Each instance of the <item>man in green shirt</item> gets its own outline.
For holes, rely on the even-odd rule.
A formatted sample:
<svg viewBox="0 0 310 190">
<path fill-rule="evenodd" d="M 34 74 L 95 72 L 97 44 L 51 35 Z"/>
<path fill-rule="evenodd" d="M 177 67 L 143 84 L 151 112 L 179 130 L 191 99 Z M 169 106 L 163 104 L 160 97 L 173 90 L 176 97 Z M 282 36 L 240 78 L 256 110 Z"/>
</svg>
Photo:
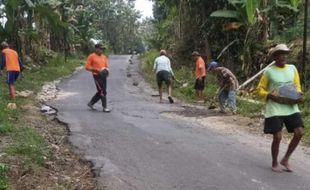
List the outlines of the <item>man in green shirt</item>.
<svg viewBox="0 0 310 190">
<path fill-rule="evenodd" d="M 290 50 L 285 44 L 280 44 L 270 50 L 270 54 L 271 58 L 275 61 L 275 64 L 267 68 L 260 80 L 257 90 L 258 94 L 263 97 L 266 101 L 265 117 L 264 128 L 264 133 L 269 134 L 273 134 L 273 139 L 271 147 L 272 159 L 272 170 L 275 172 L 282 172 L 283 170 L 280 165 L 280 164 L 284 167 L 284 171 L 293 172 L 289 164 L 289 159 L 291 155 L 299 143 L 304 133 L 304 127 L 299 108 L 297 104 L 292 104 L 278 103 L 277 98 L 273 92 L 280 87 L 286 85 L 290 84 L 295 86 L 297 91 L 301 93 L 301 88 L 299 76 L 297 69 L 294 65 L 287 64 L 287 56 Z M 283 125 L 285 125 L 289 133 L 295 133 L 282 160 L 278 162 L 279 147 L 282 137 L 282 131 Z"/>
</svg>

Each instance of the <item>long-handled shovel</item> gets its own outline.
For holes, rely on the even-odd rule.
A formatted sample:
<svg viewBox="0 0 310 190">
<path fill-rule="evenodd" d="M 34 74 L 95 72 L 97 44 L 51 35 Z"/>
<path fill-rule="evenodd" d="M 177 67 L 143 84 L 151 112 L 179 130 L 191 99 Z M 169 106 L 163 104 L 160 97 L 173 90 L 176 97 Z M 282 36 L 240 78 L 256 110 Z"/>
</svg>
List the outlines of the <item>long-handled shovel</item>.
<svg viewBox="0 0 310 190">
<path fill-rule="evenodd" d="M 173 76 L 173 80 L 174 80 L 180 85 L 181 85 L 182 88 L 184 88 L 188 86 L 188 83 L 186 82 L 182 82 Z"/>
</svg>

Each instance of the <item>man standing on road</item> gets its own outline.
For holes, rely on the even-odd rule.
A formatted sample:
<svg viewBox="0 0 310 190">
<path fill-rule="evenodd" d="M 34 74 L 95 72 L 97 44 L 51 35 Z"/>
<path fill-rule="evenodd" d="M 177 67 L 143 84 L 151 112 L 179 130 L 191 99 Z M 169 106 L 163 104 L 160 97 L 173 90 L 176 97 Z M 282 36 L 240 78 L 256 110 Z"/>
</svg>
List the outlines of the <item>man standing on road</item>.
<svg viewBox="0 0 310 190">
<path fill-rule="evenodd" d="M 293 138 L 289 144 L 286 152 L 280 163 L 284 168 L 285 171 L 292 172 L 292 170 L 289 164 L 289 159 L 291 155 L 299 143 L 304 133 L 304 127 L 299 108 L 297 104 L 292 104 L 278 103 L 277 97 L 273 94 L 274 90 L 279 88 L 284 85 L 289 84 L 295 85 L 297 91 L 301 93 L 301 88 L 299 76 L 297 69 L 294 65 L 287 64 L 287 56 L 290 50 L 285 44 L 280 44 L 270 50 L 270 55 L 273 60 L 275 60 L 275 64 L 267 68 L 261 78 L 257 88 L 258 94 L 263 97 L 266 101 L 265 117 L 264 128 L 264 133 L 273 135 L 273 139 L 271 147 L 272 159 L 272 171 L 277 172 L 281 172 L 283 171 L 279 164 L 278 160 L 279 148 L 282 137 L 282 131 L 284 123 L 288 132 L 294 134 Z"/>
<path fill-rule="evenodd" d="M 90 54 L 87 59 L 86 67 L 85 67 L 88 71 L 92 72 L 95 83 L 97 89 L 97 93 L 95 94 L 87 105 L 92 109 L 94 109 L 93 105 L 101 99 L 103 110 L 103 112 L 110 112 L 110 111 L 107 107 L 107 101 L 106 97 L 107 93 L 106 91 L 107 83 L 107 78 L 109 74 L 109 69 L 108 58 L 103 54 L 105 49 L 101 44 L 96 44 L 94 53 Z"/>
<path fill-rule="evenodd" d="M 218 67 L 218 63 L 216 61 L 212 61 L 209 65 L 208 67 L 208 71 L 215 74 L 217 77 L 220 87 L 217 94 L 220 106 L 220 111 L 221 113 L 225 113 L 225 108 L 226 102 L 232 114 L 236 114 L 237 112 L 236 99 L 236 91 L 239 85 L 239 83 L 235 75 L 228 69 L 224 67 Z"/>
<path fill-rule="evenodd" d="M 23 69 L 24 67 L 19 57 L 17 52 L 10 48 L 7 42 L 3 42 L 1 43 L 2 51 L 2 59 L 1 70 L 3 70 L 5 68 L 7 72 L 7 82 L 9 86 L 9 90 L 10 98 L 13 100 L 15 100 L 16 95 L 15 90 L 15 85 L 14 85 L 20 73 Z"/>
<path fill-rule="evenodd" d="M 195 62 L 195 73 L 196 79 L 194 88 L 196 91 L 197 102 L 202 103 L 204 103 L 203 91 L 205 86 L 206 68 L 205 63 L 203 59 L 200 54 L 196 51 L 195 50 L 192 54 L 193 58 Z"/>
<path fill-rule="evenodd" d="M 172 87 L 171 86 L 171 77 L 174 77 L 174 74 L 171 67 L 171 63 L 169 59 L 165 50 L 161 50 L 160 52 L 160 56 L 156 58 L 154 63 L 153 70 L 154 71 L 156 72 L 156 77 L 159 91 L 160 103 L 162 103 L 162 92 L 163 90 L 162 83 L 165 82 L 168 89 L 168 99 L 171 104 L 175 102 L 171 96 Z"/>
</svg>

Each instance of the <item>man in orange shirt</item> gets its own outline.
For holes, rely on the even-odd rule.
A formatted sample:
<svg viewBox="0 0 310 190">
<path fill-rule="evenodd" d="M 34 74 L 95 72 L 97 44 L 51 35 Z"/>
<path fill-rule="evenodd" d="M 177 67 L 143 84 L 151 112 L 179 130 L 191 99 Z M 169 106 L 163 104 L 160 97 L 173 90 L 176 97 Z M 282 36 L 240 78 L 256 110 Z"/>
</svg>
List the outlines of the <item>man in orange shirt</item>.
<svg viewBox="0 0 310 190">
<path fill-rule="evenodd" d="M 106 97 L 107 91 L 106 93 L 107 80 L 106 80 L 109 74 L 109 69 L 108 58 L 103 54 L 105 48 L 100 44 L 96 44 L 94 53 L 90 54 L 87 59 L 86 67 L 85 67 L 88 71 L 92 72 L 95 83 L 97 90 L 96 94 L 95 94 L 87 105 L 92 109 L 94 109 L 93 105 L 101 99 L 102 104 L 103 108 L 103 112 L 110 112 L 110 111 L 107 107 L 107 101 Z"/>
<path fill-rule="evenodd" d="M 205 82 L 206 72 L 205 63 L 203 59 L 200 54 L 196 51 L 195 50 L 192 54 L 193 58 L 195 61 L 196 66 L 195 67 L 195 73 L 196 79 L 194 89 L 195 87 L 196 93 L 196 94 L 198 102 L 204 102 L 203 91 L 205 86 Z"/>
<path fill-rule="evenodd" d="M 10 98 L 13 100 L 15 100 L 15 87 L 14 85 L 18 77 L 20 72 L 24 69 L 24 67 L 19 57 L 17 52 L 9 48 L 9 46 L 7 42 L 3 42 L 1 43 L 2 53 L 2 59 L 1 70 L 6 69 L 7 73 L 7 82 L 9 86 L 9 90 Z"/>
</svg>

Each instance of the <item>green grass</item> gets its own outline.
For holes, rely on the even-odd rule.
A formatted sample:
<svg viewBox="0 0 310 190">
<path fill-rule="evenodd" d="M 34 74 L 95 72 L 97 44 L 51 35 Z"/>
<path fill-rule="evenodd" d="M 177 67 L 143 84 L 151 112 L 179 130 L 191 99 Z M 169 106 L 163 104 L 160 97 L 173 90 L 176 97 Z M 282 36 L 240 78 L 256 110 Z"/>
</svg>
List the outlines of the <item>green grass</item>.
<svg viewBox="0 0 310 190">
<path fill-rule="evenodd" d="M 7 103 L 12 102 L 9 98 L 8 93 L 8 88 L 5 82 L 4 72 L 0 80 L 0 132 L 0 136 L 6 136 L 11 139 L 12 143 L 1 148 L 10 156 L 16 157 L 20 160 L 21 166 L 26 168 L 33 167 L 39 167 L 52 156 L 52 152 L 49 150 L 48 145 L 45 139 L 33 129 L 27 126 L 25 122 L 19 119 L 22 113 L 20 107 L 26 104 L 35 102 L 35 95 L 27 98 L 21 98 L 17 97 L 16 101 L 17 107 L 16 111 L 7 109 Z M 16 90 L 19 91 L 27 90 L 34 91 L 35 94 L 40 91 L 44 82 L 56 80 L 63 76 L 71 74 L 77 66 L 84 64 L 84 59 L 69 59 L 66 63 L 62 57 L 57 57 L 52 59 L 47 60 L 45 64 L 38 67 L 34 67 L 30 69 L 26 69 L 23 73 L 23 77 L 19 78 L 16 84 Z M 4 189 L 8 189 L 8 178 L 6 175 L 9 167 L 0 164 L 0 190 Z M 0 160 L 1 162 L 5 162 L 5 160 Z"/>
<path fill-rule="evenodd" d="M 24 71 L 23 76 L 20 81 L 17 82 L 16 86 L 17 90 L 32 90 L 36 92 L 40 91 L 41 87 L 42 86 L 44 82 L 51 81 L 55 80 L 63 76 L 71 74 L 74 69 L 75 68 L 79 65 L 80 65 L 84 64 L 84 60 L 69 59 L 66 63 L 62 57 L 56 57 L 58 58 L 50 59 L 47 64 L 37 68 L 32 68 L 31 70 L 27 69 Z"/>
<path fill-rule="evenodd" d="M 301 109 L 304 122 L 305 130 L 305 141 L 308 143 L 310 143 L 310 92 L 309 90 L 305 92 L 304 95 L 305 100 L 303 104 L 302 103 L 300 107 Z"/>
<path fill-rule="evenodd" d="M 193 72 L 194 68 L 189 68 L 183 67 L 175 69 L 172 64 L 175 74 L 176 78 L 184 82 L 188 82 L 188 86 L 185 88 L 181 88 L 178 84 L 174 83 L 172 95 L 178 98 L 192 103 L 195 99 L 195 92 L 193 88 L 194 84 L 194 77 Z M 141 69 L 142 69 L 145 77 L 147 81 L 151 83 L 152 87 L 157 88 L 155 81 L 155 75 L 152 71 L 153 64 L 155 59 L 158 55 L 158 51 L 151 51 L 141 56 L 142 64 Z M 238 113 L 244 116 L 249 117 L 262 117 L 262 112 L 264 109 L 264 103 L 260 104 L 256 104 L 248 102 L 243 100 L 237 99 Z M 305 132 L 304 141 L 310 144 L 310 128 L 309 130 L 310 122 L 310 90 L 305 92 L 305 100 L 304 104 L 300 105 L 305 125 Z M 214 76 L 208 74 L 206 81 L 206 87 L 204 91 L 204 94 L 207 100 L 211 102 L 216 95 L 216 91 L 218 87 L 217 82 Z"/>
<path fill-rule="evenodd" d="M 8 124 L 10 123 L 4 122 L 0 124 L 0 135 L 6 135 L 11 132 L 12 132 L 12 125 Z"/>
<path fill-rule="evenodd" d="M 8 189 L 9 185 L 8 187 L 8 180 L 7 176 L 8 168 L 5 164 L 1 164 L 0 162 L 0 190 L 4 190 Z"/>
<path fill-rule="evenodd" d="M 252 103 L 244 100 L 237 99 L 238 111 L 241 115 L 252 118 L 257 117 L 262 117 L 262 112 L 264 109 L 264 105 L 263 103 L 257 104 Z"/>
<path fill-rule="evenodd" d="M 23 158 L 23 165 L 27 167 L 29 167 L 34 164 L 41 166 L 43 165 L 45 160 L 47 160 L 52 157 L 51 156 L 51 151 L 50 151 L 44 138 L 35 131 L 33 129 L 26 127 L 16 127 L 13 133 L 11 133 L 11 137 L 13 140 L 13 144 L 11 144 L 7 147 L 5 151 L 10 155 L 14 156 L 18 156 Z"/>
</svg>

